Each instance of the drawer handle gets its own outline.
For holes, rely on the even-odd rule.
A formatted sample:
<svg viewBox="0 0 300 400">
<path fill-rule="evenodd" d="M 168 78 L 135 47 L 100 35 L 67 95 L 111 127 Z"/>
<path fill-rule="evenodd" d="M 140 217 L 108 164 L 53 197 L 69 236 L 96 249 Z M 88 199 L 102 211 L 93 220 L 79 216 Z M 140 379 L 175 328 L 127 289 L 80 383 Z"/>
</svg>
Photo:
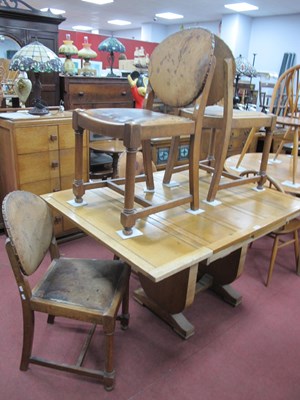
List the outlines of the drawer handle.
<svg viewBox="0 0 300 400">
<path fill-rule="evenodd" d="M 126 96 L 127 95 L 127 91 L 125 91 L 121 92 L 122 97 L 123 96 Z"/>
<path fill-rule="evenodd" d="M 50 137 L 50 141 L 52 141 L 53 142 L 58 140 L 58 139 L 57 135 L 51 134 Z"/>
<path fill-rule="evenodd" d="M 56 224 L 56 225 L 61 223 L 62 221 L 62 217 L 60 216 L 55 216 L 54 219 L 54 224 Z"/>
<path fill-rule="evenodd" d="M 59 166 L 59 162 L 57 161 L 52 161 L 51 166 L 53 168 L 57 168 Z"/>
<path fill-rule="evenodd" d="M 80 97 L 84 96 L 84 92 L 78 92 L 78 96 Z"/>
</svg>

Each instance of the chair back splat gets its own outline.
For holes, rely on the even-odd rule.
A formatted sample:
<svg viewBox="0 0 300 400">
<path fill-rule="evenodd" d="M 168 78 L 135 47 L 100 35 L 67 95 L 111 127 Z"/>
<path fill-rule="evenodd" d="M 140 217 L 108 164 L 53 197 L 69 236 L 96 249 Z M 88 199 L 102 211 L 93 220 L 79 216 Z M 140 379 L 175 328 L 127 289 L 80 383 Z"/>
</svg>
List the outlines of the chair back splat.
<svg viewBox="0 0 300 400">
<path fill-rule="evenodd" d="M 275 85 L 270 104 L 270 111 L 274 113 L 277 117 L 276 132 L 281 134 L 282 138 L 273 160 L 276 160 L 278 156 L 282 151 L 282 150 L 287 143 L 291 143 L 291 147 L 293 159 L 292 185 L 298 185 L 299 181 L 297 183 L 297 170 L 299 149 L 300 133 L 300 64 L 290 68 L 279 77 Z"/>
<path fill-rule="evenodd" d="M 220 181 L 229 145 L 231 130 L 233 107 L 233 84 L 235 73 L 235 65 L 233 56 L 231 50 L 223 40 L 214 34 L 213 39 L 214 44 L 213 53 L 215 61 L 215 66 L 211 83 L 208 87 L 208 91 L 195 101 L 195 107 L 188 106 L 180 107 L 179 115 L 194 119 L 196 124 L 196 133 L 195 137 L 196 143 L 196 147 L 200 150 L 194 161 L 192 151 L 191 153 L 192 164 L 197 162 L 197 166 L 209 172 L 213 173 L 209 188 L 207 195 L 207 201 L 213 202 L 220 187 Z M 187 169 L 190 165 L 185 165 L 175 166 L 176 158 L 178 153 L 179 141 L 179 137 L 173 137 L 171 143 L 170 156 L 168 160 L 163 180 L 164 184 L 169 185 L 173 173 Z M 200 154 L 201 138 L 203 126 L 211 129 L 210 136 L 209 153 L 206 160 L 199 160 Z M 212 115 L 205 118 L 206 107 L 216 105 L 221 100 L 223 104 L 222 114 L 218 121 L 216 126 L 212 126 L 211 121 L 214 116 L 214 108 L 212 111 Z M 219 158 L 215 160 L 214 156 L 216 140 L 216 135 L 220 135 L 219 145 L 222 150 Z M 208 122 L 208 126 L 204 125 Z"/>
<path fill-rule="evenodd" d="M 8 194 L 5 198 L 2 205 L 2 211 L 7 235 L 6 248 L 17 285 L 21 301 L 23 313 L 23 345 L 20 369 L 24 371 L 28 370 L 29 364 L 34 364 L 96 378 L 102 382 L 107 390 L 113 390 L 115 375 L 113 364 L 113 342 L 116 320 L 120 319 L 122 328 L 126 329 L 129 321 L 128 304 L 130 267 L 124 263 L 116 260 L 104 260 L 65 258 L 60 256 L 58 248 L 53 232 L 52 214 L 45 201 L 35 194 L 23 191 L 15 191 Z M 60 363 L 32 355 L 35 313 L 43 313 L 48 315 L 48 322 L 53 323 L 56 316 L 91 323 L 91 329 L 75 364 Z M 83 367 L 84 360 L 88 352 L 88 346 L 97 325 L 102 325 L 104 334 L 104 366 L 102 370 Z M 46 261 L 44 259 L 49 250 L 51 262 L 47 270 L 32 289 L 28 277 L 32 276 L 43 262 L 43 268 Z M 117 315 L 122 303 L 122 315 Z"/>
<path fill-rule="evenodd" d="M 193 211 L 199 210 L 199 164 L 200 123 L 207 103 L 211 85 L 215 86 L 218 92 L 218 84 L 212 81 L 215 72 L 216 58 L 214 53 L 216 38 L 212 33 L 204 29 L 198 28 L 180 31 L 168 37 L 157 46 L 151 55 L 149 69 L 149 84 L 143 109 L 133 109 L 115 108 L 109 109 L 75 110 L 73 114 L 73 125 L 75 132 L 76 160 L 75 177 L 73 189 L 76 204 L 83 203 L 84 192 L 87 188 L 106 187 L 116 191 L 124 197 L 124 207 L 121 213 L 121 221 L 124 235 L 132 235 L 137 219 L 165 210 L 188 203 Z M 147 192 L 155 192 L 152 169 L 151 148 L 151 139 L 168 137 L 175 138 L 186 134 L 190 139 L 190 151 L 191 155 L 189 167 L 190 193 L 179 196 L 171 192 L 167 201 L 153 203 L 144 196 L 135 194 L 136 153 L 142 146 L 145 173 L 144 178 L 147 188 Z M 115 138 L 122 139 L 127 152 L 125 174 L 125 179 L 116 179 L 95 183 L 84 183 L 82 179 L 83 175 L 83 133 L 85 129 Z M 193 118 L 188 118 L 180 115 L 176 110 L 190 105 L 194 108 Z M 156 97 L 165 106 L 171 110 L 170 114 L 154 111 Z M 143 207 L 137 209 L 136 203 Z"/>
</svg>

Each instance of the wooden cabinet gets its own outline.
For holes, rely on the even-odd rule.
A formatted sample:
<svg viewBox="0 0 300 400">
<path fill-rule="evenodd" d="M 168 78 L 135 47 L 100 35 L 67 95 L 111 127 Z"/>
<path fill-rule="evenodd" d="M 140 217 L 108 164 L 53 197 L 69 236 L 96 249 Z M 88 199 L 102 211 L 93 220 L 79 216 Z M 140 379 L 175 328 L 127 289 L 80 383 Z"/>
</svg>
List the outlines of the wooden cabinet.
<svg viewBox="0 0 300 400">
<path fill-rule="evenodd" d="M 1 202 L 8 192 L 19 189 L 29 191 L 39 195 L 71 188 L 74 180 L 75 162 L 75 136 L 72 126 L 72 112 L 66 112 L 62 113 L 55 112 L 46 116 L 27 119 L 6 119 L 0 118 L 0 198 Z M 55 215 L 55 233 L 60 236 L 70 233 L 76 228 L 59 215 Z M 88 156 L 87 137 L 85 133 L 85 162 L 84 179 L 88 180 Z"/>
<path fill-rule="evenodd" d="M 227 153 L 227 158 L 233 155 L 240 154 L 245 144 L 249 134 L 250 129 L 232 129 Z M 201 144 L 201 149 L 200 160 L 206 159 L 208 153 L 209 145 L 209 141 L 211 133 L 211 129 L 203 129 Z M 217 159 L 220 157 L 222 150 L 220 144 L 220 139 L 221 135 L 219 135 L 217 130 L 215 153 L 214 157 Z M 257 137 L 255 137 L 250 146 L 247 152 L 256 152 L 257 144 Z"/>
<path fill-rule="evenodd" d="M 171 142 L 170 138 L 156 138 L 151 140 L 152 154 L 152 159 L 158 171 L 166 168 L 167 161 L 169 156 Z M 184 137 L 184 136 L 180 138 L 180 142 L 176 159 L 176 165 L 187 164 L 189 159 L 189 137 Z"/>
<path fill-rule="evenodd" d="M 56 53 L 58 52 L 58 25 L 66 19 L 64 17 L 55 15 L 50 12 L 43 12 L 30 6 L 23 1 L 17 1 L 10 2 L 1 2 L 0 9 L 0 34 L 8 37 L 14 40 L 22 47 L 30 43 L 35 40 L 37 40 Z M 41 73 L 40 78 L 42 86 L 41 91 L 42 100 L 49 106 L 55 106 L 59 105 L 59 73 Z M 26 103 L 28 106 L 32 105 L 33 97 L 32 93 Z M 34 78 L 34 72 L 28 72 L 29 77 L 33 82 Z"/>
<path fill-rule="evenodd" d="M 171 140 L 168 138 L 151 139 L 152 153 L 152 159 L 158 170 L 164 169 L 166 165 L 169 156 Z M 227 155 L 229 157 L 236 154 L 240 154 L 246 141 L 250 130 L 248 129 L 232 129 Z M 176 165 L 186 164 L 189 159 L 189 137 L 181 137 L 176 160 Z M 211 132 L 210 129 L 203 129 L 200 152 L 200 159 L 202 160 L 207 158 L 209 146 L 209 140 Z M 219 143 L 220 139 L 220 135 L 217 134 L 215 158 L 217 159 L 220 157 L 221 149 Z M 248 152 L 256 152 L 257 144 L 257 136 L 252 142 L 249 148 Z"/>
<path fill-rule="evenodd" d="M 83 108 L 87 109 L 92 108 L 108 108 L 112 107 L 127 108 L 132 108 L 134 104 L 129 84 L 127 78 L 109 78 L 87 77 L 75 76 L 71 77 L 61 76 L 60 78 L 61 98 L 64 102 L 65 109 L 70 110 L 70 109 Z"/>
</svg>

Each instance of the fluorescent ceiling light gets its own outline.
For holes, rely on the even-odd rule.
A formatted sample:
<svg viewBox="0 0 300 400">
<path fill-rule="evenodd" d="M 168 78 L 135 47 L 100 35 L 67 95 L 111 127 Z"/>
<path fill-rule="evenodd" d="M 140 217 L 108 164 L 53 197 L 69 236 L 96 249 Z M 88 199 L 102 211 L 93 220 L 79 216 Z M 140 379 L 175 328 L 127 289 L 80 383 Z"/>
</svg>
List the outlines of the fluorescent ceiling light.
<svg viewBox="0 0 300 400">
<path fill-rule="evenodd" d="M 53 13 L 51 14 L 59 15 L 63 14 L 67 11 L 58 9 L 50 8 L 41 8 L 43 9 L 39 9 L 41 10 L 39 11 L 46 12 L 49 10 Z"/>
<path fill-rule="evenodd" d="M 89 26 L 79 25 L 75 26 L 74 26 L 71 28 L 75 30 L 86 31 L 91 31 L 93 28 Z"/>
<path fill-rule="evenodd" d="M 230 4 L 224 5 L 224 7 L 238 12 L 249 11 L 258 10 L 258 7 L 250 4 L 248 3 L 243 2 L 241 3 Z"/>
<path fill-rule="evenodd" d="M 159 13 L 154 15 L 157 17 L 171 20 L 172 19 L 180 19 L 184 17 L 181 15 L 170 12 L 167 12 L 163 13 Z"/>
<path fill-rule="evenodd" d="M 116 20 L 111 20 L 107 21 L 108 23 L 121 26 L 128 25 L 129 25 L 132 23 L 128 21 L 115 19 Z"/>
<path fill-rule="evenodd" d="M 105 4 L 112 3 L 115 1 L 113 0 L 81 0 L 83 1 L 99 5 L 103 5 Z"/>
</svg>

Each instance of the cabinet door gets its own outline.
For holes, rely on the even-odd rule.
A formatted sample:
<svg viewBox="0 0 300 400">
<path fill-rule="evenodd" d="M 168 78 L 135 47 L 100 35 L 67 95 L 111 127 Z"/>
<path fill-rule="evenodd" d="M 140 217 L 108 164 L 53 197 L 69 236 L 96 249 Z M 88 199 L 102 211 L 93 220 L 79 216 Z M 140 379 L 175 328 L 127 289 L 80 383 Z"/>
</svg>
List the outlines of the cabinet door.
<svg viewBox="0 0 300 400">
<path fill-rule="evenodd" d="M 59 148 L 62 149 L 66 149 L 75 148 L 75 133 L 72 127 L 71 122 L 70 124 L 66 124 L 62 125 L 59 126 Z M 85 134 L 84 136 L 84 144 L 85 142 Z"/>
<path fill-rule="evenodd" d="M 24 127 L 20 127 L 15 130 L 16 148 L 18 155 L 45 152 L 53 150 L 58 150 L 58 129 L 57 125 L 39 125 L 41 126 Z"/>
<path fill-rule="evenodd" d="M 35 193 L 39 194 L 47 192 L 60 190 L 59 171 L 58 131 L 57 125 L 35 125 L 37 126 L 21 127 L 16 128 L 15 132 L 17 159 L 17 170 L 19 186 L 21 189 L 33 191 Z"/>
<path fill-rule="evenodd" d="M 24 185 L 31 183 L 50 187 L 50 191 L 56 191 L 61 189 L 59 182 L 60 175 L 59 162 L 59 154 L 58 149 L 57 151 L 43 152 L 24 154 L 18 155 L 17 163 L 18 177 L 20 187 L 24 189 Z"/>
<path fill-rule="evenodd" d="M 58 191 L 61 186 L 59 178 L 52 178 L 54 179 L 43 180 L 41 181 L 24 183 L 18 187 L 22 190 L 28 191 L 36 194 L 39 195 L 52 192 Z"/>
</svg>

